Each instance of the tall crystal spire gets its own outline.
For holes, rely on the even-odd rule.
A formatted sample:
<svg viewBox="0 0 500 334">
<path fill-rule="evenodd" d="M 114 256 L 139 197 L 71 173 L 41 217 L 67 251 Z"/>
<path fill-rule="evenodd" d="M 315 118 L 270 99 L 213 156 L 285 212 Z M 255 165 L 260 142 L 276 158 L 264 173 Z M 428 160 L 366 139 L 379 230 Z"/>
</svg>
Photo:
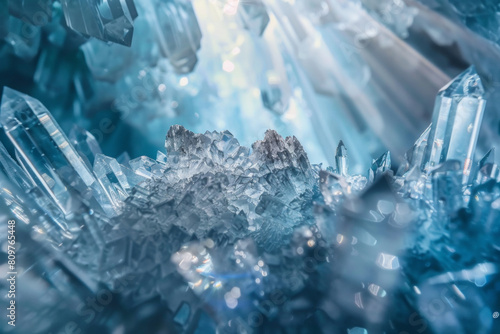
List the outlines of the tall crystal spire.
<svg viewBox="0 0 500 334">
<path fill-rule="evenodd" d="M 4 87 L 0 112 L 0 123 L 4 129 L 8 138 L 13 143 L 21 163 L 36 182 L 38 186 L 44 190 L 65 216 L 72 216 L 78 206 L 69 187 L 79 192 L 85 200 L 92 196 L 100 195 L 106 191 L 100 187 L 91 171 L 77 152 L 50 113 L 38 100 L 9 88 Z M 101 204 L 102 208 L 109 213 L 113 213 L 112 207 L 108 209 L 105 205 Z"/>
<path fill-rule="evenodd" d="M 337 173 L 343 176 L 347 176 L 348 174 L 348 165 L 347 150 L 342 140 L 341 140 L 338 145 L 336 151 L 335 159 L 337 171 Z"/>
<path fill-rule="evenodd" d="M 474 67 L 472 66 L 441 89 L 436 99 L 431 128 L 422 166 L 423 170 L 428 171 L 439 164 L 447 160 L 457 160 L 462 163 L 463 171 L 463 181 L 466 182 L 470 174 L 476 145 L 486 102 L 484 98 L 485 92 L 481 80 Z"/>
</svg>

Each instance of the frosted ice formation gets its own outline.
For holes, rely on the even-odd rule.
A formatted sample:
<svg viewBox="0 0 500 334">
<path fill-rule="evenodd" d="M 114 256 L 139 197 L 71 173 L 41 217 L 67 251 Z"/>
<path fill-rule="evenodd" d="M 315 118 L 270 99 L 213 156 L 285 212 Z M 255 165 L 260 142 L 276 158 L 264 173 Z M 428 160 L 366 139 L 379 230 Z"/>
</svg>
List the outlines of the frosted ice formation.
<svg viewBox="0 0 500 334">
<path fill-rule="evenodd" d="M 119 328 L 133 332 L 255 333 L 284 330 L 308 333 L 328 332 L 349 333 L 413 332 L 430 333 L 494 333 L 500 328 L 493 315 L 499 306 L 498 291 L 500 171 L 493 158 L 493 150 L 480 160 L 473 150 L 486 98 L 480 78 L 472 67 L 450 82 L 437 96 L 433 123 L 406 154 L 406 162 L 394 174 L 389 151 L 373 161 L 365 176 L 350 172 L 348 147 L 341 141 L 334 153 L 335 166 L 312 165 L 296 137 L 284 138 L 271 129 L 250 148 L 241 145 L 229 131 L 196 134 L 176 124 L 167 131 L 165 147 L 154 159 L 144 156 L 130 160 L 126 154 L 116 159 L 103 155 L 93 135 L 76 127 L 67 138 L 46 108 L 38 100 L 6 87 L 3 92 L 0 121 L 9 138 L 0 147 L 1 204 L 6 216 L 16 217 L 23 247 L 18 256 L 21 267 L 19 301 L 32 316 L 19 324 L 21 331 L 33 333 L 56 332 L 72 325 L 84 331 L 112 332 Z M 93 300 L 96 309 L 82 314 Z M 434 155 L 438 143 L 445 149 Z"/>
</svg>

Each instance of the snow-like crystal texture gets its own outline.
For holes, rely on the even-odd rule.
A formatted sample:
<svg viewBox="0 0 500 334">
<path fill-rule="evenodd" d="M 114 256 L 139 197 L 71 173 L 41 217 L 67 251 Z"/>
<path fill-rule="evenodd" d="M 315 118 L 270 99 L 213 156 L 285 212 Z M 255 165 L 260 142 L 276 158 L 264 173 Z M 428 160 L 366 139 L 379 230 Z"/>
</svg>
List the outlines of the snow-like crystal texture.
<svg viewBox="0 0 500 334">
<path fill-rule="evenodd" d="M 471 67 L 448 84 L 437 96 L 433 123 L 406 154 L 406 161 L 395 174 L 391 168 L 391 155 L 388 151 L 372 162 L 364 176 L 350 172 L 348 146 L 340 142 L 335 152 L 335 167 L 312 166 L 302 146 L 295 137 L 284 138 L 271 129 L 250 147 L 242 146 L 229 131 L 196 134 L 176 124 L 167 131 L 164 151 L 159 151 L 155 159 L 143 156 L 130 160 L 126 154 L 117 159 L 103 155 L 93 135 L 76 127 L 67 138 L 46 108 L 38 100 L 10 89 L 4 89 L 0 118 L 15 156 L 0 145 L 0 204 L 9 217 L 16 217 L 23 247 L 19 252 L 19 305 L 32 316 L 18 325 L 22 332 L 37 333 L 56 332 L 66 328 L 71 321 L 84 332 L 114 333 L 118 328 L 127 332 L 263 333 L 285 331 L 307 333 L 496 333 L 500 328 L 494 314 L 499 308 L 500 173 L 491 151 L 479 160 L 473 149 L 486 99 L 480 78 Z M 440 128 L 446 128 L 439 162 L 433 159 Z M 91 301 L 99 301 L 98 310 L 81 315 Z M 467 151 L 457 151 L 465 140 Z M 8 288 L 2 281 L 2 292 Z"/>
</svg>

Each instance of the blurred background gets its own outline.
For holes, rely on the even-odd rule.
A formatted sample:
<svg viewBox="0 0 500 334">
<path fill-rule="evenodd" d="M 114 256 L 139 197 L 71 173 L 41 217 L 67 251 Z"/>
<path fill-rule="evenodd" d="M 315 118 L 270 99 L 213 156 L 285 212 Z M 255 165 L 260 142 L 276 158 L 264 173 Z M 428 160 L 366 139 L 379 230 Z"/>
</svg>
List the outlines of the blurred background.
<svg viewBox="0 0 500 334">
<path fill-rule="evenodd" d="M 95 11 L 94 22 L 83 23 L 81 13 L 71 7 L 71 0 L 5 1 L 0 4 L 0 87 L 8 86 L 41 100 L 68 134 L 75 125 L 90 132 L 98 141 L 107 155 L 116 156 L 126 151 L 132 158 L 142 155 L 154 156 L 163 146 L 167 129 L 174 124 L 180 124 L 195 132 L 229 130 L 246 147 L 263 137 L 265 130 L 274 129 L 284 136 L 295 135 L 303 145 L 312 162 L 332 165 L 337 144 L 342 138 L 348 150 L 352 172 L 362 172 L 386 150 L 390 150 L 396 169 L 404 153 L 429 124 L 435 97 L 441 87 L 471 64 L 475 65 L 489 91 L 498 86 L 500 75 L 499 27 L 496 1 L 396 0 L 145 0 L 126 1 L 123 8 L 112 1 L 87 1 L 90 12 Z M 478 151 L 483 154 L 499 136 L 500 120 L 497 101 L 488 104 Z M 498 94 L 491 94 L 489 100 L 498 101 Z"/>
</svg>

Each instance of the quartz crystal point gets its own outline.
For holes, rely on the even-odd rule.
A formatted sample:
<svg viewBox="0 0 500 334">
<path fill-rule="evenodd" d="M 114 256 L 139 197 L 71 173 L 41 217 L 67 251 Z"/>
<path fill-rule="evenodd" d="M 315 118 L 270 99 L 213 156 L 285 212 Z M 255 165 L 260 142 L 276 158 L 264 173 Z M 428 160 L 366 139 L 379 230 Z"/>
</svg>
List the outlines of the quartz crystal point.
<svg viewBox="0 0 500 334">
<path fill-rule="evenodd" d="M 246 29 L 250 30 L 255 34 L 259 36 L 263 34 L 270 20 L 266 7 L 262 0 L 253 0 L 251 1 L 240 1 L 238 8 L 238 12 L 241 18 Z"/>
<path fill-rule="evenodd" d="M 11 206 L 11 211 L 21 220 L 27 224 L 31 223 L 50 237 L 54 243 L 61 243 L 63 238 L 73 239 L 79 227 L 72 221 L 67 220 L 60 213 L 59 209 L 50 199 L 46 197 L 38 187 L 32 177 L 23 170 L 11 157 L 0 141 L 0 174 L 8 179 L 8 183 L 3 184 L 3 196 L 8 206 Z M 35 202 L 34 203 L 24 194 L 29 194 Z M 54 231 L 56 226 L 58 232 Z M 9 183 L 12 187 L 7 187 Z M 38 223 L 42 226 L 37 225 Z"/>
<path fill-rule="evenodd" d="M 387 151 L 381 156 L 373 162 L 369 172 L 370 174 L 370 180 L 373 180 L 378 176 L 391 169 L 391 156 L 389 151 Z"/>
<path fill-rule="evenodd" d="M 447 160 L 458 160 L 462 165 L 463 182 L 467 182 L 471 173 L 476 145 L 486 102 L 484 98 L 485 91 L 480 78 L 474 67 L 470 68 L 458 76 L 440 91 L 437 97 L 430 131 L 422 167 L 426 171 Z"/>
<path fill-rule="evenodd" d="M 137 16 L 137 12 L 133 0 L 61 0 L 67 25 L 72 29 L 88 37 L 94 37 L 102 40 L 130 46 L 133 34 L 133 22 Z"/>
<path fill-rule="evenodd" d="M 126 167 L 119 164 L 116 160 L 101 154 L 96 154 L 93 170 L 94 174 L 101 185 L 107 191 L 102 194 L 109 194 L 109 198 L 112 202 L 113 207 L 117 208 L 117 211 L 120 211 L 127 197 L 131 194 L 133 187 L 146 179 L 142 177 Z M 97 201 L 101 202 L 106 201 L 106 198 L 102 199 L 100 197 Z"/>
<path fill-rule="evenodd" d="M 78 191 L 84 198 L 89 199 L 94 193 L 107 198 L 107 194 L 100 195 L 104 190 L 98 185 L 94 176 L 82 158 L 77 152 L 48 110 L 37 100 L 4 86 L 1 109 L 0 120 L 7 136 L 13 144 L 24 166 L 40 188 L 44 190 L 64 214 L 69 217 L 73 215 L 79 206 L 78 202 L 69 190 L 68 186 Z M 102 204 L 104 210 L 112 210 L 104 200 Z"/>
<path fill-rule="evenodd" d="M 340 141 L 337 147 L 336 152 L 335 158 L 336 166 L 336 170 L 339 175 L 344 176 L 344 177 L 348 175 L 348 163 L 347 150 L 343 142 L 344 141 Z"/>
<path fill-rule="evenodd" d="M 72 145 L 73 145 L 80 156 L 85 162 L 90 169 L 94 165 L 94 161 L 97 154 L 103 154 L 98 143 L 94 136 L 89 132 L 83 129 L 76 125 L 74 125 L 71 130 L 68 137 Z"/>
<path fill-rule="evenodd" d="M 196 17 L 191 2 L 186 0 L 151 0 L 144 3 L 148 13 L 151 17 L 151 23 L 153 31 L 156 35 L 159 46 L 162 55 L 168 58 L 175 70 L 179 73 L 188 73 L 192 71 L 198 60 L 196 53 L 200 46 L 201 36 L 201 31 Z"/>
</svg>

